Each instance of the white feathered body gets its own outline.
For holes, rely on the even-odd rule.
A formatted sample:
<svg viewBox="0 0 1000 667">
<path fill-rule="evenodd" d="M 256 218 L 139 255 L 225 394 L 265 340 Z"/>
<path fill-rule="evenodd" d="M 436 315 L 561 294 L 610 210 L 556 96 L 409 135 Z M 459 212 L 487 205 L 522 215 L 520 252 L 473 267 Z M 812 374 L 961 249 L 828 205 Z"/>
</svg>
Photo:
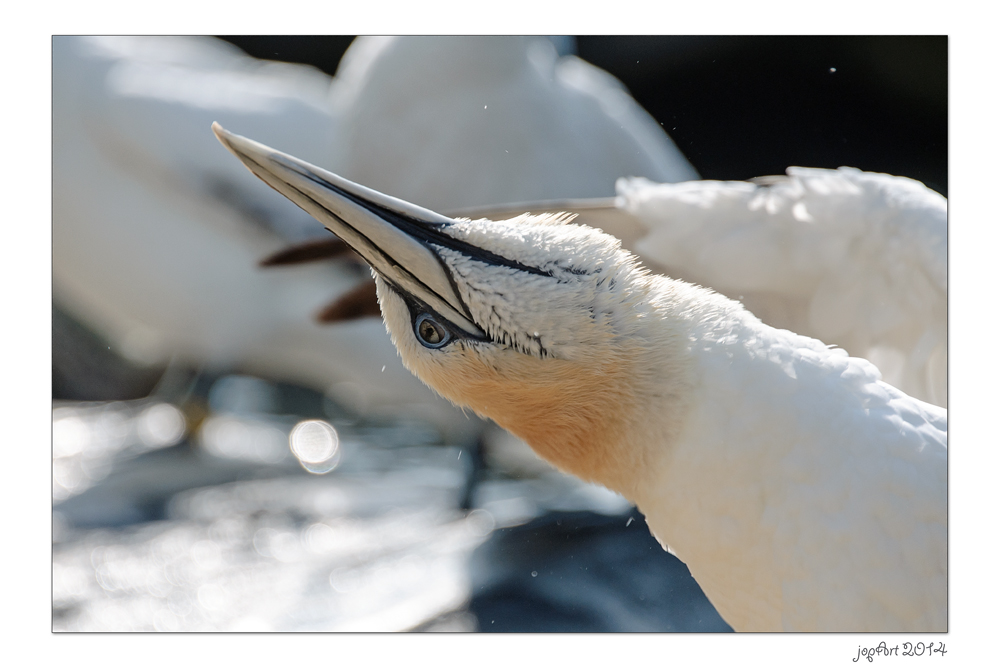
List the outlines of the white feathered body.
<svg viewBox="0 0 1000 667">
<path fill-rule="evenodd" d="M 693 287 L 689 299 L 673 300 L 671 310 L 684 316 L 661 320 L 674 338 L 680 325 L 691 366 L 684 404 L 664 404 L 655 397 L 676 394 L 680 376 L 666 373 L 657 381 L 664 389 L 646 389 L 648 418 L 636 420 L 627 438 L 648 453 L 649 470 L 633 496 L 657 538 L 685 563 L 723 617 L 738 631 L 946 631 L 946 497 L 946 411 L 910 397 L 882 381 L 875 366 L 812 339 L 766 326 L 735 303 Z M 678 427 L 673 435 L 663 435 L 662 425 L 672 411 Z M 676 360 L 656 360 L 655 346 L 651 346 L 651 363 L 676 368 Z"/>
</svg>

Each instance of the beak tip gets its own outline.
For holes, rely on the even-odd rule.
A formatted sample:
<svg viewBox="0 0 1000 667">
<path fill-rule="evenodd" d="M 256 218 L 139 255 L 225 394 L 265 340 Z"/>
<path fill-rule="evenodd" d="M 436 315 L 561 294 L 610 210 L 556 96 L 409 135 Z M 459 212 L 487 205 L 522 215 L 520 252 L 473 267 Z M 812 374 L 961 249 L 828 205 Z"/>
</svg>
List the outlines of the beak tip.
<svg viewBox="0 0 1000 667">
<path fill-rule="evenodd" d="M 272 150 L 244 137 L 233 133 L 223 128 L 217 121 L 212 123 L 212 130 L 219 142 L 254 174 L 259 178 L 268 182 L 250 160 L 252 156 L 258 161 L 263 158 L 264 154 Z"/>
<path fill-rule="evenodd" d="M 231 140 L 234 136 L 232 133 L 225 129 L 216 121 L 212 123 L 211 128 L 214 134 L 223 146 L 232 151 L 233 149 Z"/>
</svg>

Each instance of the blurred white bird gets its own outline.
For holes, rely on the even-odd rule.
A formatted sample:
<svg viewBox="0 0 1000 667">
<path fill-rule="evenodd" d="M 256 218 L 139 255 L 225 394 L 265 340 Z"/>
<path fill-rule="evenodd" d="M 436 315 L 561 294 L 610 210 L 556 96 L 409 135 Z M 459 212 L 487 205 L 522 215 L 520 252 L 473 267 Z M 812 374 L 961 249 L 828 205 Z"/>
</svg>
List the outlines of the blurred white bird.
<svg viewBox="0 0 1000 667">
<path fill-rule="evenodd" d="M 314 216 L 364 257 L 376 273 L 380 306 L 389 332 L 407 367 L 445 397 L 505 426 L 560 469 L 611 488 L 637 504 L 658 539 L 684 561 L 722 616 L 738 631 L 947 631 L 947 416 L 943 409 L 912 398 L 882 381 L 874 365 L 810 338 L 764 325 L 737 302 L 696 286 L 647 273 L 613 236 L 566 222 L 566 216 L 520 216 L 505 222 L 454 220 L 359 185 L 214 125 L 219 140 L 259 177 Z"/>
<path fill-rule="evenodd" d="M 336 104 L 345 125 L 344 175 L 401 198 L 445 210 L 502 203 L 614 195 L 614 180 L 621 176 L 646 176 L 661 183 L 691 180 L 699 176 L 652 117 L 642 110 L 615 77 L 573 56 L 558 57 L 549 40 L 523 37 L 379 37 L 360 40 L 346 53 L 337 74 Z"/>
<path fill-rule="evenodd" d="M 947 201 L 943 196 L 910 179 L 843 168 L 832 170 L 791 167 L 785 177 L 770 177 L 754 183 L 706 182 L 656 185 L 640 179 L 620 182 L 621 206 L 645 224 L 650 232 L 635 244 L 635 251 L 646 260 L 652 260 L 673 277 L 705 285 L 738 300 L 769 325 L 821 339 L 874 362 L 890 384 L 923 401 L 947 407 Z"/>
<path fill-rule="evenodd" d="M 233 368 L 313 385 L 357 409 L 394 413 L 417 411 L 449 429 L 480 428 L 406 374 L 379 322 L 358 321 L 325 328 L 315 326 L 310 317 L 335 295 L 344 294 L 365 280 L 367 272 L 342 264 L 260 272 L 256 260 L 286 244 L 315 237 L 317 226 L 221 153 L 205 129 L 215 118 L 348 174 L 378 174 L 380 188 L 446 208 L 533 199 L 612 195 L 616 177 L 641 175 L 660 181 L 697 177 L 670 140 L 613 77 L 572 56 L 560 57 L 545 38 L 359 38 L 348 51 L 334 79 L 312 68 L 258 61 L 222 41 L 194 38 L 55 37 L 53 41 L 54 205 L 54 297 L 58 303 L 130 357 L 151 362 L 172 357 L 219 369 Z"/>
</svg>

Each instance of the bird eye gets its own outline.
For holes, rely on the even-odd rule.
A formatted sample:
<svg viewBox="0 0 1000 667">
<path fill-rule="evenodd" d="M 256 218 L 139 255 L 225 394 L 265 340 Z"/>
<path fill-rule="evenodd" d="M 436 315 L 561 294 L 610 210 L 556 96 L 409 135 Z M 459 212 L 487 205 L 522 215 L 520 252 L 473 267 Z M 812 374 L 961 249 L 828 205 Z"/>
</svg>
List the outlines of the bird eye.
<svg viewBox="0 0 1000 667">
<path fill-rule="evenodd" d="M 415 324 L 415 332 L 417 337 L 424 346 L 430 348 L 440 348 L 450 341 L 452 335 L 429 314 L 425 313 L 417 317 Z"/>
</svg>

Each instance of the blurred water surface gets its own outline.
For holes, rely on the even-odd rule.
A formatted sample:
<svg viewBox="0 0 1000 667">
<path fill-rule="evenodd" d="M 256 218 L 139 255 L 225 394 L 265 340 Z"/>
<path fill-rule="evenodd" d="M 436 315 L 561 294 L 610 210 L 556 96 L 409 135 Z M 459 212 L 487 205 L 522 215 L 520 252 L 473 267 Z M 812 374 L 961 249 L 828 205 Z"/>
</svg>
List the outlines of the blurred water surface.
<svg viewBox="0 0 1000 667">
<path fill-rule="evenodd" d="M 201 382 L 206 395 L 107 402 L 56 401 L 53 411 L 53 630 L 58 631 L 476 631 L 727 630 L 684 567 L 655 544 L 640 516 L 619 496 L 556 472 L 510 436 L 496 430 L 478 447 L 445 446 L 433 427 L 410 420 L 371 422 L 354 419 L 322 397 L 302 401 L 302 391 L 251 377 L 230 375 Z M 300 414 L 275 411 L 297 402 Z M 662 592 L 646 600 L 651 584 Z"/>
</svg>

